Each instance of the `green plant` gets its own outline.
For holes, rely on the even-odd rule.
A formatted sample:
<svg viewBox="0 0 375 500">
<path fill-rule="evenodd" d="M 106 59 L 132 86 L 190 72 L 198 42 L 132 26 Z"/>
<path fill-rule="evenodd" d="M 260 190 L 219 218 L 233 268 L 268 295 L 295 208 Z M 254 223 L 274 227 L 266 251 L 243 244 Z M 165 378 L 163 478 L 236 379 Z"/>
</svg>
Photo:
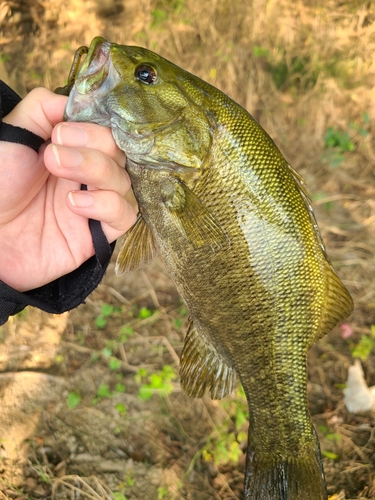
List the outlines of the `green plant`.
<svg viewBox="0 0 375 500">
<path fill-rule="evenodd" d="M 96 404 L 99 401 L 104 398 L 110 398 L 116 393 L 122 393 L 125 391 L 125 387 L 126 386 L 121 383 L 117 383 L 114 390 L 112 392 L 108 385 L 108 384 L 103 383 L 101 384 L 100 384 L 97 390 L 96 397 L 93 399 L 92 404 Z"/>
<path fill-rule="evenodd" d="M 118 369 L 122 366 L 122 362 L 118 358 L 112 357 L 110 357 L 108 365 L 110 369 L 110 370 L 114 371 Z"/>
<path fill-rule="evenodd" d="M 127 500 L 125 495 L 123 493 L 119 492 L 113 492 L 113 494 L 114 500 Z"/>
<path fill-rule="evenodd" d="M 69 391 L 67 398 L 67 404 L 70 410 L 71 409 L 72 409 L 79 405 L 79 404 L 81 401 L 81 397 L 77 392 L 73 391 Z"/>
<path fill-rule="evenodd" d="M 145 319 L 151 317 L 153 313 L 154 312 L 145 307 L 142 307 L 139 312 L 138 315 L 139 318 L 141 319 Z"/>
<path fill-rule="evenodd" d="M 96 317 L 95 322 L 96 327 L 100 329 L 104 329 L 107 324 L 107 318 L 111 316 L 115 310 L 114 306 L 113 306 L 109 304 L 105 303 L 101 305 L 101 310 L 100 314 Z"/>
<path fill-rule="evenodd" d="M 345 155 L 349 152 L 356 150 L 356 142 L 358 142 L 361 137 L 365 137 L 369 134 L 366 128 L 370 122 L 368 113 L 365 112 L 362 117 L 363 121 L 363 125 L 359 125 L 355 123 L 349 123 L 348 128 L 349 128 L 349 132 L 336 129 L 329 126 L 324 137 L 324 144 L 325 152 L 322 156 L 322 160 L 328 163 L 331 168 L 336 168 L 340 166 L 345 159 Z"/>
<path fill-rule="evenodd" d="M 329 441 L 333 444 L 338 444 L 341 440 L 341 436 L 327 427 L 323 425 L 319 425 L 318 428 L 322 433 L 328 441 Z M 322 449 L 322 455 L 332 460 L 338 460 L 340 456 L 336 453 L 330 450 Z"/>
<path fill-rule="evenodd" d="M 103 357 L 108 359 L 108 365 L 110 370 L 114 371 L 119 369 L 122 365 L 122 361 L 117 358 L 112 353 L 118 351 L 119 345 L 127 341 L 134 333 L 133 329 L 126 326 L 122 328 L 118 337 L 114 339 L 107 340 L 106 345 L 100 352 Z M 100 353 L 96 352 L 91 356 L 91 361 L 94 362 L 100 358 Z"/>
<path fill-rule="evenodd" d="M 158 495 L 157 500 L 163 500 L 169 493 L 168 489 L 164 487 L 158 487 L 157 491 Z"/>
<path fill-rule="evenodd" d="M 125 405 L 123 403 L 119 403 L 115 405 L 115 407 L 119 414 L 124 415 L 125 415 L 127 410 Z"/>
<path fill-rule="evenodd" d="M 93 399 L 92 404 L 96 404 L 99 401 L 104 398 L 108 398 L 112 397 L 112 393 L 108 385 L 103 383 L 98 386 L 96 397 Z"/>
<path fill-rule="evenodd" d="M 246 398 L 242 386 L 240 386 L 234 397 L 223 400 L 220 405 L 226 410 L 227 417 L 223 420 L 218 428 L 214 430 L 202 452 L 202 456 L 203 460 L 213 462 L 217 465 L 224 465 L 230 463 L 238 463 L 239 459 L 243 453 L 241 445 L 247 438 L 247 434 L 245 426 L 248 420 L 248 412 Z"/>
<path fill-rule="evenodd" d="M 174 14 L 180 14 L 184 6 L 185 0 L 156 0 L 155 7 L 152 12 L 152 19 L 151 28 L 158 28 Z"/>
<path fill-rule="evenodd" d="M 139 398 L 143 400 L 147 400 L 151 398 L 153 394 L 159 394 L 159 396 L 164 397 L 169 394 L 170 394 L 173 388 L 172 380 L 176 379 L 176 375 L 173 369 L 170 365 L 165 365 L 161 371 L 149 374 L 146 369 L 139 369 L 134 379 L 139 383 L 142 384 L 139 390 Z"/>
<path fill-rule="evenodd" d="M 362 360 L 362 361 L 366 361 L 368 357 L 372 351 L 375 347 L 375 325 L 371 325 L 370 335 L 363 334 L 358 344 L 351 346 L 351 353 L 354 358 L 358 358 Z"/>
</svg>

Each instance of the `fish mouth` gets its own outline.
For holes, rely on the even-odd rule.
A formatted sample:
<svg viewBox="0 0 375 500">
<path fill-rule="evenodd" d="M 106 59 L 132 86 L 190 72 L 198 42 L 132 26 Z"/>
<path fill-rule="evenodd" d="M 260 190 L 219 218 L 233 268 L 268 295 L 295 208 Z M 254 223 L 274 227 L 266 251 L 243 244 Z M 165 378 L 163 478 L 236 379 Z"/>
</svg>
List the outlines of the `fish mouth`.
<svg viewBox="0 0 375 500">
<path fill-rule="evenodd" d="M 90 116 L 92 119 L 93 112 L 89 110 L 93 105 L 103 116 L 103 110 L 100 105 L 100 101 L 112 91 L 120 81 L 120 76 L 112 63 L 110 55 L 111 43 L 101 37 L 96 37 L 90 45 L 88 53 L 78 74 L 68 100 L 63 117 L 68 121 L 86 121 Z M 108 112 L 106 112 L 100 121 L 108 117 Z"/>
</svg>

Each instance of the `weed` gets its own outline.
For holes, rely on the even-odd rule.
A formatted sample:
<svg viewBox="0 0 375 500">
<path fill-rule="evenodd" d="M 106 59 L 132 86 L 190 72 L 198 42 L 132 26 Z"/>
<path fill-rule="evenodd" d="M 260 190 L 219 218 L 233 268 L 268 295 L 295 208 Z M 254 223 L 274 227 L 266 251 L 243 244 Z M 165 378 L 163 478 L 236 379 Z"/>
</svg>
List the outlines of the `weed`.
<svg viewBox="0 0 375 500">
<path fill-rule="evenodd" d="M 341 438 L 341 436 L 337 433 L 331 431 L 330 429 L 323 425 L 319 425 L 318 427 L 319 429 L 324 435 L 326 439 L 334 443 L 336 443 L 340 442 Z"/>
<path fill-rule="evenodd" d="M 163 487 L 158 487 L 157 491 L 158 495 L 157 500 L 163 500 L 169 493 L 168 489 Z"/>
<path fill-rule="evenodd" d="M 118 485 L 118 488 L 123 491 L 126 491 L 127 488 L 133 486 L 134 484 L 134 479 L 129 472 L 124 476 L 124 477 L 123 481 Z M 121 492 L 120 491 L 113 495 L 117 495 L 114 500 L 126 500 L 126 496 Z"/>
<path fill-rule="evenodd" d="M 95 319 L 95 324 L 98 329 L 103 329 L 106 327 L 108 318 L 121 312 L 121 308 L 113 306 L 113 305 L 107 303 L 103 303 L 101 307 L 101 310 L 99 314 Z"/>
<path fill-rule="evenodd" d="M 374 348 L 375 346 L 375 325 L 372 325 L 371 328 L 370 335 L 362 335 L 362 336 L 358 344 L 351 346 L 351 353 L 354 358 L 358 358 L 362 360 L 362 361 L 366 361 L 368 357 Z"/>
<path fill-rule="evenodd" d="M 110 370 L 114 371 L 118 369 L 122 366 L 122 362 L 118 358 L 114 357 L 111 356 L 109 360 L 108 367 L 109 365 Z"/>
<path fill-rule="evenodd" d="M 142 307 L 139 312 L 138 317 L 141 319 L 145 319 L 150 317 L 151 315 L 152 317 L 153 312 L 147 308 L 146 307 Z"/>
<path fill-rule="evenodd" d="M 363 125 L 359 125 L 355 123 L 349 123 L 348 128 L 349 128 L 349 132 L 336 129 L 329 126 L 324 137 L 324 145 L 325 151 L 322 156 L 322 160 L 329 164 L 330 167 L 334 169 L 340 166 L 344 162 L 346 153 L 355 151 L 357 147 L 356 142 L 358 143 L 361 137 L 365 137 L 369 134 L 365 127 L 369 125 L 369 117 L 368 113 L 364 113 L 362 118 L 363 120 Z"/>
<path fill-rule="evenodd" d="M 255 58 L 265 58 L 266 62 L 266 70 L 270 73 L 276 88 L 282 91 L 287 89 L 291 90 L 298 89 L 307 90 L 314 87 L 318 79 L 319 71 L 315 68 L 311 59 L 309 56 L 296 56 L 288 57 L 284 49 L 281 50 L 276 58 L 272 57 L 269 51 L 264 47 L 255 45 L 253 48 L 253 54 Z"/>
<path fill-rule="evenodd" d="M 42 468 L 42 466 L 38 466 L 34 467 L 34 469 L 37 473 L 40 478 L 44 483 L 49 484 L 51 483 L 51 479 L 45 472 Z"/>
<path fill-rule="evenodd" d="M 126 407 L 123 403 L 119 403 L 115 405 L 116 410 L 117 410 L 120 415 L 125 415 L 127 411 Z"/>
<path fill-rule="evenodd" d="M 114 492 L 113 494 L 114 500 L 127 500 L 125 495 L 123 493 L 119 492 Z"/>
<path fill-rule="evenodd" d="M 340 456 L 332 452 L 327 450 L 323 450 L 322 453 L 322 455 L 332 460 L 338 460 Z"/>
<path fill-rule="evenodd" d="M 117 393 L 121 393 L 125 392 L 125 388 L 126 388 L 124 384 L 120 383 L 117 383 L 115 389 L 115 390 Z"/>
<path fill-rule="evenodd" d="M 126 388 L 125 385 L 121 383 L 117 383 L 113 392 L 109 387 L 108 384 L 103 383 L 101 384 L 100 384 L 97 390 L 96 397 L 93 399 L 92 404 L 95 404 L 104 398 L 110 398 L 116 393 L 124 393 Z"/>
<path fill-rule="evenodd" d="M 163 23 L 169 19 L 171 15 L 176 14 L 180 14 L 185 4 L 185 0 L 157 0 L 155 7 L 152 12 L 152 18 L 151 29 L 160 27 Z"/>
<path fill-rule="evenodd" d="M 337 433 L 333 432 L 330 429 L 323 425 L 319 425 L 318 427 L 320 431 L 324 434 L 325 438 L 333 444 L 338 444 L 341 440 L 341 436 Z M 330 450 L 322 450 L 322 455 L 332 460 L 337 460 L 339 459 L 339 455 Z"/>
<path fill-rule="evenodd" d="M 6 54 L 0 53 L 0 63 L 4 63 L 10 61 L 11 59 L 10 55 Z"/>
<path fill-rule="evenodd" d="M 79 405 L 79 404 L 81 401 L 81 396 L 77 393 L 73 391 L 69 391 L 67 398 L 67 404 L 69 409 L 72 409 Z"/>
<path fill-rule="evenodd" d="M 121 329 L 120 336 L 118 339 L 119 343 L 123 343 L 127 341 L 129 338 L 129 337 L 133 335 L 134 333 L 133 329 L 130 327 L 125 326 Z"/>
<path fill-rule="evenodd" d="M 253 53 L 254 57 L 258 58 L 260 57 L 264 57 L 268 58 L 270 54 L 268 50 L 262 47 L 258 46 L 254 46 L 253 49 Z"/>
<path fill-rule="evenodd" d="M 173 369 L 170 365 L 165 365 L 161 371 L 149 374 L 146 369 L 139 369 L 136 375 L 135 374 L 135 379 L 137 382 L 142 384 L 139 390 L 139 394 L 138 395 L 140 399 L 145 400 L 150 399 L 152 395 L 156 393 L 163 397 L 171 393 L 173 386 L 171 381 L 175 379 L 176 375 Z"/>
<path fill-rule="evenodd" d="M 225 465 L 231 462 L 237 464 L 243 452 L 241 444 L 247 440 L 247 432 L 243 429 L 248 419 L 248 412 L 246 398 L 242 386 L 238 389 L 236 397 L 222 401 L 221 404 L 227 413 L 227 418 L 222 421 L 219 428 L 215 429 L 208 441 L 202 452 L 202 456 L 203 460 L 213 462 L 217 465 Z"/>
<path fill-rule="evenodd" d="M 92 404 L 96 404 L 99 401 L 104 398 L 108 398 L 112 397 L 112 393 L 107 384 L 103 383 L 98 386 L 96 397 L 93 399 Z"/>
<path fill-rule="evenodd" d="M 119 345 L 127 341 L 132 334 L 134 333 L 132 328 L 126 326 L 122 328 L 118 337 L 114 339 L 107 340 L 105 347 L 99 352 L 94 352 L 91 358 L 91 362 L 96 362 L 101 356 L 108 360 L 108 366 L 111 371 L 115 371 L 122 367 L 122 361 L 113 355 L 114 352 L 118 351 Z"/>
</svg>

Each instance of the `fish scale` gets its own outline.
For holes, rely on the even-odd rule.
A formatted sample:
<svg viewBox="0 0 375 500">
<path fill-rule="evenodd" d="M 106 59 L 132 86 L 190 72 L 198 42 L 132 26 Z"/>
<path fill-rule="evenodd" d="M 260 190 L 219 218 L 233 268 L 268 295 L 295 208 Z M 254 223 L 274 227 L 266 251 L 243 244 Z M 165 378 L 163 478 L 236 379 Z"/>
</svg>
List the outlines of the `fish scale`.
<svg viewBox="0 0 375 500">
<path fill-rule="evenodd" d="M 125 236 L 115 267 L 119 274 L 139 268 L 160 253 L 181 296 L 189 308 L 190 320 L 181 357 L 180 375 L 182 388 L 189 396 L 200 397 L 207 391 L 216 399 L 232 392 L 237 374 L 243 386 L 249 406 L 249 431 L 245 481 L 245 500 L 326 500 L 327 496 L 318 440 L 307 407 L 307 349 L 351 313 L 353 303 L 328 260 L 303 179 L 287 163 L 269 136 L 247 112 L 219 90 L 146 49 L 117 45 L 97 36 L 92 42 L 71 91 L 65 113 L 66 120 L 95 122 L 110 127 L 116 142 L 128 157 L 126 166 L 139 207 L 138 220 Z"/>
</svg>

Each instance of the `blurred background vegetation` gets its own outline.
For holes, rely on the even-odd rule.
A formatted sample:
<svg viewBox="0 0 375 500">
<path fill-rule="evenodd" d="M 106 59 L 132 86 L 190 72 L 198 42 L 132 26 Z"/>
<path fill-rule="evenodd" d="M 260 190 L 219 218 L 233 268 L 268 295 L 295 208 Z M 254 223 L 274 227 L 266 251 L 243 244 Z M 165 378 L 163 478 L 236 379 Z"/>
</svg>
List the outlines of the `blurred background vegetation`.
<svg viewBox="0 0 375 500">
<path fill-rule="evenodd" d="M 22 95 L 39 85 L 52 89 L 65 83 L 74 52 L 80 45 L 88 45 L 94 36 L 101 35 L 116 43 L 145 46 L 218 87 L 247 109 L 271 136 L 292 166 L 306 179 L 321 230 L 334 266 L 355 300 L 355 311 L 346 324 L 318 343 L 310 353 L 309 403 L 321 440 L 330 495 L 337 500 L 347 498 L 375 498 L 375 418 L 373 413 L 358 417 L 349 414 L 341 401 L 348 368 L 356 357 L 362 360 L 368 385 L 375 385 L 374 326 L 375 316 L 375 7 L 370 0 L 88 0 L 0 0 L 0 76 Z M 153 460 L 162 470 L 160 481 L 147 498 L 241 499 L 243 463 L 246 437 L 246 408 L 241 390 L 221 405 L 204 400 L 201 407 L 179 394 L 176 387 L 177 357 L 181 350 L 186 314 L 167 279 L 153 269 L 132 279 L 133 287 L 111 276 L 85 306 L 69 315 L 66 328 L 59 333 L 64 341 L 44 368 L 66 377 L 87 366 L 86 357 L 114 376 L 106 382 L 98 381 L 88 400 L 97 408 L 112 396 L 116 418 L 124 419 L 130 416 L 124 396 L 125 386 L 118 372 L 125 358 L 134 369 L 131 375 L 134 393 L 146 409 L 150 398 L 158 408 L 151 411 L 175 418 L 177 405 L 190 405 L 197 416 L 189 417 L 194 423 L 175 431 L 174 441 L 183 440 L 174 463 L 165 459 L 169 452 Z M 0 332 L 6 345 L 14 343 L 20 328 L 27 329 L 27 344 L 49 319 L 32 311 L 15 319 Z M 111 486 L 117 500 L 146 498 L 145 493 L 137 491 L 136 469 Z M 33 488 L 27 486 L 28 471 L 22 471 L 17 482 L 4 479 L 10 499 L 15 491 L 37 498 L 36 488 L 46 483 L 39 472 Z M 134 346 L 143 335 L 158 342 L 161 334 L 167 339 L 152 367 L 141 368 L 151 354 Z M 66 395 L 66 411 L 74 411 L 85 402 L 85 391 L 75 379 Z M 185 437 L 199 422 L 203 430 L 195 445 Z M 46 475 L 51 484 L 58 477 L 50 463 Z M 143 280 L 146 291 L 134 296 L 135 283 Z M 64 351 L 68 343 L 76 345 L 76 357 Z M 153 439 L 158 440 L 165 430 L 163 426 L 154 429 Z M 40 457 L 28 455 L 34 468 Z"/>
</svg>

